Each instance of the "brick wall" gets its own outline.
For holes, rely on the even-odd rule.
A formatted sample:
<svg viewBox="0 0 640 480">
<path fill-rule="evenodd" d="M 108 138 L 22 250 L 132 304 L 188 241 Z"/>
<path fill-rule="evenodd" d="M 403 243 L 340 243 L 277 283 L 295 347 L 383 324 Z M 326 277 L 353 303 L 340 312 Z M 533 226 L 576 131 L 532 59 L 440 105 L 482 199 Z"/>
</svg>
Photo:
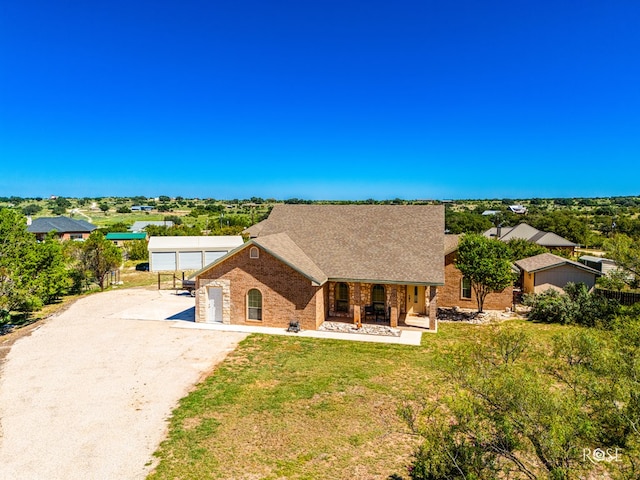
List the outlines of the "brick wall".
<svg viewBox="0 0 640 480">
<path fill-rule="evenodd" d="M 439 287 L 438 298 L 438 306 L 443 307 L 452 307 L 457 306 L 461 308 L 477 309 L 477 300 L 474 292 L 472 290 L 471 299 L 465 299 L 461 298 L 461 289 L 462 273 L 455 267 L 454 262 L 458 252 L 453 252 L 445 257 L 445 286 Z M 501 292 L 488 294 L 483 305 L 485 310 L 503 310 L 508 307 L 512 307 L 513 301 L 513 287 L 507 287 Z"/>
<path fill-rule="evenodd" d="M 312 286 L 310 280 L 261 249 L 257 260 L 249 258 L 249 248 L 245 248 L 223 262 L 207 270 L 198 276 L 197 313 L 198 321 L 207 321 L 201 317 L 207 308 L 201 303 L 206 302 L 206 285 L 213 280 L 221 280 L 228 281 L 230 286 L 228 296 L 230 323 L 235 324 L 258 325 L 286 328 L 291 320 L 299 321 L 303 329 L 316 329 L 325 318 L 317 318 L 318 312 L 324 312 L 326 291 L 322 287 Z M 247 292 L 253 288 L 259 289 L 262 294 L 262 321 L 246 320 Z"/>
</svg>

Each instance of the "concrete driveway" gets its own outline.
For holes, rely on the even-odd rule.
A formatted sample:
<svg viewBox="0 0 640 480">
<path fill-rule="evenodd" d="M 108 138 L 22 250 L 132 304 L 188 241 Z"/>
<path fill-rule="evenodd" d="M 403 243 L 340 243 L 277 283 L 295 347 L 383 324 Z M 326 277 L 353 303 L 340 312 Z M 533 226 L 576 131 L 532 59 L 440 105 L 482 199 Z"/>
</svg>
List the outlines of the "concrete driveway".
<svg viewBox="0 0 640 480">
<path fill-rule="evenodd" d="M 131 289 L 105 292 L 80 299 L 67 310 L 13 345 L 0 374 L 0 479 L 144 479 L 155 465 L 152 454 L 166 435 L 168 418 L 180 399 L 245 337 L 245 333 L 173 328 L 174 324 L 192 319 L 194 299 L 189 296 L 154 290 Z"/>
</svg>

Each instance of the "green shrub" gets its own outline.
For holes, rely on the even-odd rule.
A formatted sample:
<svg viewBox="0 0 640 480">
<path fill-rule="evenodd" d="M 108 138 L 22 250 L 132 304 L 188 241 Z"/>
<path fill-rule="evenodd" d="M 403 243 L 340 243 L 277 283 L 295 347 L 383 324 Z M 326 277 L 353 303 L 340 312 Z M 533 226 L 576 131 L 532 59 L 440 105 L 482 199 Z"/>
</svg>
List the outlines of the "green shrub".
<svg viewBox="0 0 640 480">
<path fill-rule="evenodd" d="M 523 302 L 532 308 L 529 314 L 529 319 L 535 321 L 540 322 L 561 323 L 559 324 L 573 323 L 576 316 L 576 306 L 570 298 L 553 289 L 549 289 L 542 293 L 533 295 L 525 295 Z"/>
<path fill-rule="evenodd" d="M 147 240 L 134 240 L 127 243 L 125 247 L 126 252 L 128 260 L 148 260 L 149 256 L 148 255 Z"/>
<path fill-rule="evenodd" d="M 590 327 L 600 326 L 607 329 L 620 310 L 619 304 L 614 300 L 595 295 L 588 290 L 585 284 L 579 284 L 570 283 L 565 286 L 565 293 L 550 289 L 542 293 L 525 295 L 522 303 L 532 307 L 528 318 L 533 321 L 566 324 L 578 324 Z"/>
</svg>

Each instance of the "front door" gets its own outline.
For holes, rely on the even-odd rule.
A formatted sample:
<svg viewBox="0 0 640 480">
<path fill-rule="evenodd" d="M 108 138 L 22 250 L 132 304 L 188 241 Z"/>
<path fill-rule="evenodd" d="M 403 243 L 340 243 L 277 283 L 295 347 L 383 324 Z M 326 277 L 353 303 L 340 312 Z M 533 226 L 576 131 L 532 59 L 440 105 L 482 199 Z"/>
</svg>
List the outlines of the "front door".
<svg viewBox="0 0 640 480">
<path fill-rule="evenodd" d="M 215 323 L 213 322 L 222 323 L 222 288 L 218 287 L 209 287 L 208 290 L 208 310 L 207 323 Z"/>
<path fill-rule="evenodd" d="M 407 287 L 407 313 L 415 315 L 421 314 L 425 314 L 425 286 L 409 285 Z"/>
</svg>

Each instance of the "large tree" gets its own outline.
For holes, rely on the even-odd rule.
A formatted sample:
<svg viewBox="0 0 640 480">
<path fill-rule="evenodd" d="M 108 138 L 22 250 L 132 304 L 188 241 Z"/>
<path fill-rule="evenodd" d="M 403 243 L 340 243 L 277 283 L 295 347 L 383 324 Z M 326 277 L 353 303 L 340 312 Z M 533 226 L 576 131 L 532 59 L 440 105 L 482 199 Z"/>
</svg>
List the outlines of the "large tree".
<svg viewBox="0 0 640 480">
<path fill-rule="evenodd" d="M 103 234 L 98 231 L 94 231 L 82 245 L 82 263 L 85 269 L 93 275 L 101 290 L 104 290 L 106 277 L 110 272 L 119 267 L 122 261 L 122 254 L 119 248 L 105 238 Z"/>
<path fill-rule="evenodd" d="M 472 212 L 458 212 L 447 209 L 445 212 L 445 227 L 449 232 L 454 234 L 469 233 L 481 233 L 491 228 L 492 224 L 491 219 L 478 213 Z"/>
<path fill-rule="evenodd" d="M 553 211 L 547 211 L 532 215 L 528 215 L 526 222 L 537 229 L 554 233 L 570 240 L 576 243 L 585 244 L 587 241 L 589 233 L 589 228 L 587 223 L 584 219 L 580 217 L 579 212 L 572 210 L 557 210 Z"/>
<path fill-rule="evenodd" d="M 70 283 L 70 278 L 66 266 L 61 243 L 53 234 L 49 234 L 44 242 L 38 243 L 35 257 L 33 277 L 37 280 L 37 295 L 46 305 L 59 299 L 63 294 L 67 293 Z"/>
<path fill-rule="evenodd" d="M 485 300 L 488 294 L 494 292 L 499 292 L 513 283 L 514 277 L 510 261 L 510 255 L 505 243 L 476 234 L 469 234 L 463 236 L 460 242 L 455 265 L 470 282 L 477 299 L 478 312 L 482 312 Z"/>
<path fill-rule="evenodd" d="M 550 252 L 547 248 L 522 238 L 513 238 L 505 243 L 509 252 L 511 262 L 512 261 L 516 261 L 543 253 Z"/>
<path fill-rule="evenodd" d="M 0 310 L 7 312 L 14 310 L 23 310 L 30 302 L 32 298 L 32 278 L 30 269 L 23 268 L 32 264 L 35 254 L 36 244 L 35 237 L 27 231 L 26 220 L 17 211 L 9 209 L 0 209 Z"/>
<path fill-rule="evenodd" d="M 67 288 L 67 273 L 64 266 L 62 253 L 58 241 L 50 238 L 41 243 L 37 243 L 34 235 L 27 231 L 26 220 L 18 211 L 7 209 L 0 209 L 0 310 L 7 312 L 16 311 L 27 312 L 40 307 L 44 303 L 49 303 L 61 295 Z"/>
<path fill-rule="evenodd" d="M 618 234 L 613 237 L 605 241 L 603 246 L 607 253 L 607 256 L 615 261 L 618 267 L 628 274 L 624 276 L 625 281 L 632 286 L 636 285 L 640 276 L 640 240 L 635 240 L 624 234 Z"/>
<path fill-rule="evenodd" d="M 412 432 L 425 441 L 414 452 L 414 459 L 408 470 L 411 480 L 461 479 L 492 480 L 498 478 L 571 480 L 582 478 L 601 478 L 607 469 L 614 470 L 605 478 L 638 478 L 640 438 L 640 324 L 636 314 L 622 317 L 605 331 L 594 329 L 567 329 L 553 338 L 551 344 L 540 349 L 517 327 L 506 325 L 493 332 L 487 343 L 460 346 L 442 367 L 455 393 L 438 399 L 431 390 L 424 400 L 406 402 L 398 411 Z M 602 463 L 596 472 L 589 474 L 595 463 Z"/>
</svg>

